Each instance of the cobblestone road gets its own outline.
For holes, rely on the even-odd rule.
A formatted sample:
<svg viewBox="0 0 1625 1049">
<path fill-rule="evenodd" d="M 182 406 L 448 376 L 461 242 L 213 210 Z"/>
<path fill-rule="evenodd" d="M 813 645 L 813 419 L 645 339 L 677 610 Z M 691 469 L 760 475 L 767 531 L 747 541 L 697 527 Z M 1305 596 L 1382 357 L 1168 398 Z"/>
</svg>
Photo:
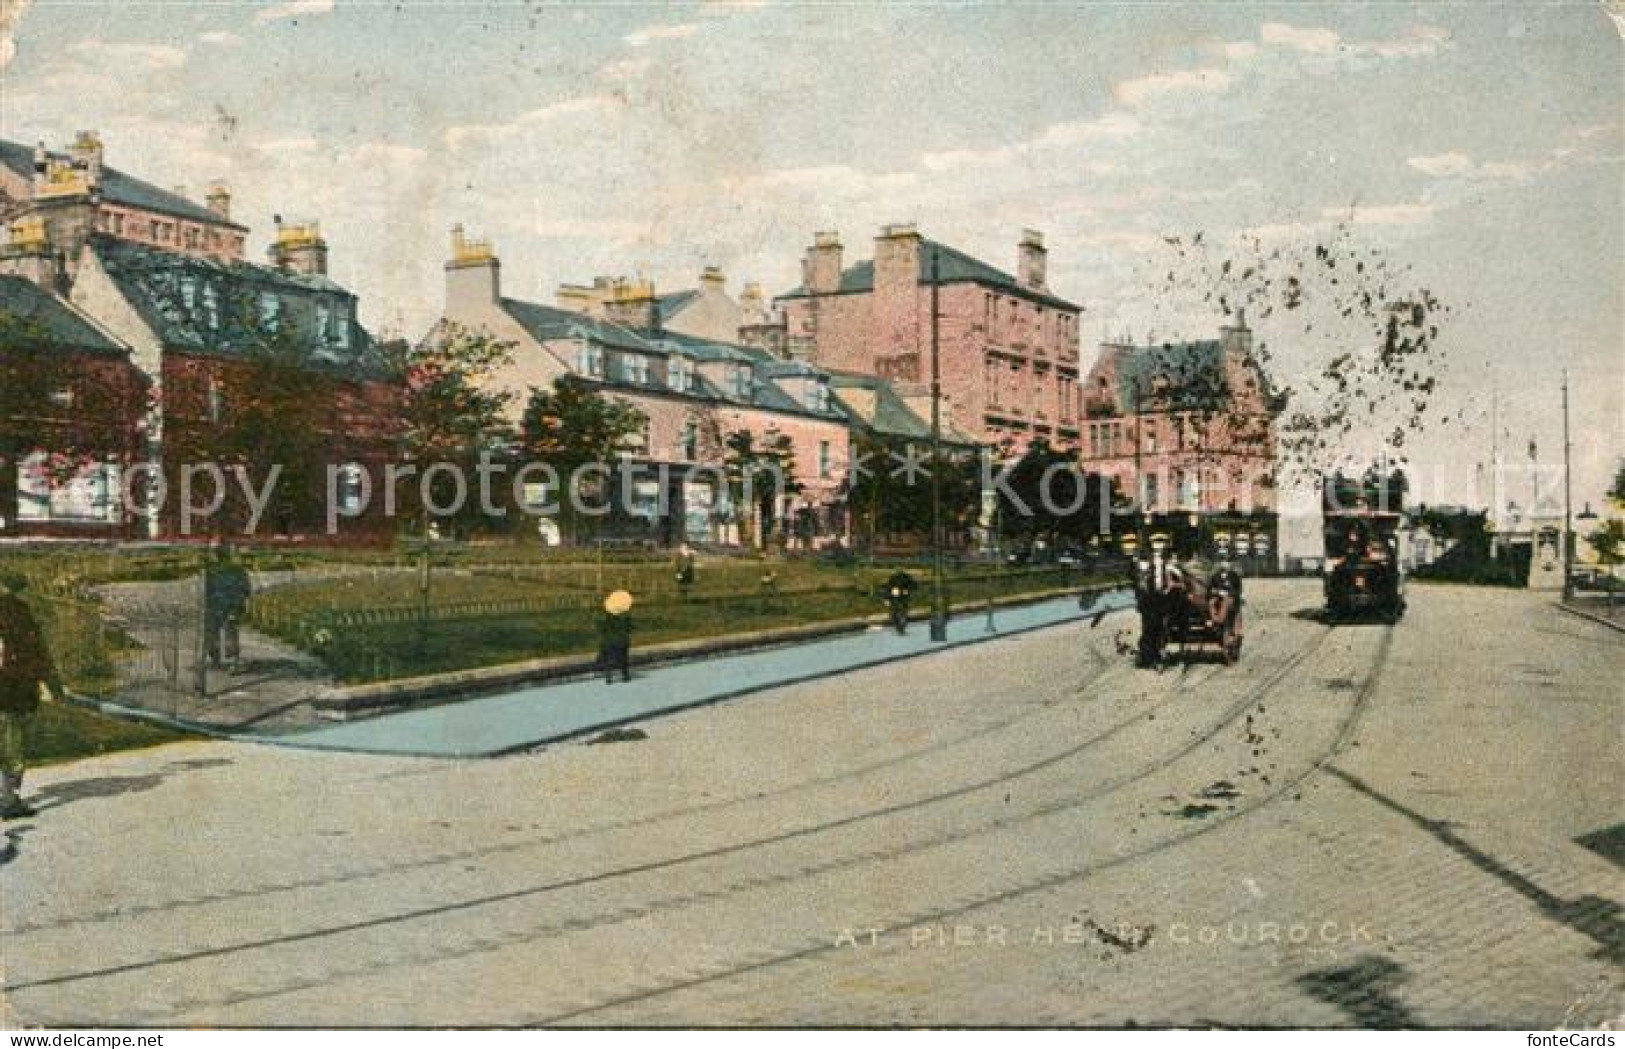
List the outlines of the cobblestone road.
<svg viewBox="0 0 1625 1049">
<path fill-rule="evenodd" d="M 1133 633 L 1125 617 L 1051 630 L 764 694 L 642 725 L 648 738 L 471 762 L 319 754 L 232 744 L 186 744 L 55 768 L 35 778 L 40 818 L 7 825 L 0 894 L 8 1023 L 195 1025 L 1047 1024 L 1594 1025 L 1619 1020 L 1625 929 L 1619 902 L 1625 836 L 1620 755 L 1625 648 L 1617 634 L 1523 594 L 1420 587 L 1401 626 L 1325 627 L 1308 614 L 1319 594 L 1311 583 L 1254 584 L 1246 652 L 1239 667 L 1198 664 L 1160 674 L 1133 670 L 1118 649 Z"/>
</svg>

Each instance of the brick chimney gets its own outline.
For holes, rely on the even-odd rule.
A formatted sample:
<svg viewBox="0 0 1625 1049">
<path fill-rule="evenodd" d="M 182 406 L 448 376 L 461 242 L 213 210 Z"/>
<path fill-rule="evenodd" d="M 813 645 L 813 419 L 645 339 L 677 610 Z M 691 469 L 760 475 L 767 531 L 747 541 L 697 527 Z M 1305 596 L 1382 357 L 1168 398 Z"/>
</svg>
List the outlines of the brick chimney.
<svg viewBox="0 0 1625 1049">
<path fill-rule="evenodd" d="M 838 289 L 842 270 L 842 256 L 843 248 L 837 232 L 833 231 L 815 232 L 814 243 L 807 251 L 803 264 L 803 284 L 810 292 L 827 293 Z"/>
<path fill-rule="evenodd" d="M 488 240 L 472 240 L 466 237 L 463 226 L 459 224 L 452 227 L 450 242 L 450 257 L 444 265 L 446 273 L 446 296 L 445 315 L 452 320 L 460 320 L 469 315 L 482 315 L 498 303 L 500 296 L 500 264 Z"/>
<path fill-rule="evenodd" d="M 69 155 L 74 167 L 84 171 L 87 184 L 93 189 L 100 185 L 103 163 L 103 145 L 97 132 L 90 130 L 77 131 L 74 141 L 69 150 Z"/>
<path fill-rule="evenodd" d="M 1047 291 L 1047 253 L 1042 232 L 1026 228 L 1022 234 L 1018 250 L 1018 281 L 1023 287 L 1040 291 Z"/>
<path fill-rule="evenodd" d="M 205 199 L 207 208 L 221 219 L 227 221 L 231 220 L 231 195 L 227 186 L 222 182 L 215 182 L 210 186 Z"/>
<path fill-rule="evenodd" d="M 766 323 L 770 318 L 765 292 L 760 282 L 751 281 L 745 285 L 740 296 L 739 303 L 744 324 L 757 324 Z"/>
<path fill-rule="evenodd" d="M 321 234 L 319 223 L 312 221 L 284 223 L 280 216 L 275 216 L 276 233 L 268 252 L 271 263 L 280 270 L 306 275 L 326 275 L 328 246 Z"/>
<path fill-rule="evenodd" d="M 922 238 L 915 223 L 896 223 L 884 226 L 875 243 L 874 264 L 874 284 L 877 293 L 887 290 L 908 289 L 911 293 L 922 277 L 922 267 L 928 264 L 921 256 Z"/>
<path fill-rule="evenodd" d="M 606 320 L 627 328 L 646 331 L 657 331 L 660 326 L 658 307 L 653 281 L 643 278 L 616 280 L 604 305 Z"/>
</svg>

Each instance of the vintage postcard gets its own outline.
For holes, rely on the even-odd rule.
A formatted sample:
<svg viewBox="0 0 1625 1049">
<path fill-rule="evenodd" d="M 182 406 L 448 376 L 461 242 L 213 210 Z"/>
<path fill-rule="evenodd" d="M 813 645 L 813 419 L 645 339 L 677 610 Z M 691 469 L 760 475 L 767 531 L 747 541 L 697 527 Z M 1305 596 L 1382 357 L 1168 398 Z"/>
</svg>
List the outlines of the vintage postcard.
<svg viewBox="0 0 1625 1049">
<path fill-rule="evenodd" d="M 197 1030 L 559 1028 L 1583 1029 L 1561 1045 L 1608 1045 L 1625 1011 L 1625 489 L 1623 13 L 1616 3 L 1013 3 L 0 0 L 0 1018 L 8 1028 Z"/>
</svg>

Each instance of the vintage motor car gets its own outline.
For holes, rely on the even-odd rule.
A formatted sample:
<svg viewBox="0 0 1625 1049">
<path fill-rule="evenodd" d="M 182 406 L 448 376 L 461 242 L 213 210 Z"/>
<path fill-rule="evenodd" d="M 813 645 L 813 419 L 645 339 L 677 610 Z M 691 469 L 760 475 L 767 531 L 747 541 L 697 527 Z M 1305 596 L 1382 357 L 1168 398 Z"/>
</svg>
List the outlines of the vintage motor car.
<svg viewBox="0 0 1625 1049">
<path fill-rule="evenodd" d="M 1213 651 L 1229 666 L 1239 659 L 1243 641 L 1242 576 L 1225 564 L 1209 571 L 1197 561 L 1164 558 L 1154 537 L 1151 557 L 1137 562 L 1135 597 L 1141 620 L 1141 634 L 1138 649 L 1138 664 L 1143 667 L 1156 667 L 1166 662 L 1174 648 L 1181 659 L 1194 652 Z"/>
</svg>

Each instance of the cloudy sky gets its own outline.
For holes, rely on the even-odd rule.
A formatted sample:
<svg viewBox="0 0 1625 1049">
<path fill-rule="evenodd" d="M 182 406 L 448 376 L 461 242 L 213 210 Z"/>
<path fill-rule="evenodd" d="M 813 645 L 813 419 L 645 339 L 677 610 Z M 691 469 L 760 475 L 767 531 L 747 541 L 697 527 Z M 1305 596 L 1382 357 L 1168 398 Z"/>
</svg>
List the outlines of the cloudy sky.
<svg viewBox="0 0 1625 1049">
<path fill-rule="evenodd" d="M 641 269 L 665 290 L 690 285 L 703 264 L 783 290 L 798 282 L 798 260 L 814 229 L 837 228 L 857 258 L 883 222 L 917 220 L 927 233 L 1011 269 L 1020 228 L 1043 229 L 1051 250 L 1051 286 L 1086 307 L 1086 343 L 1103 331 L 1208 336 L 1220 319 L 1197 309 L 1172 314 L 1152 291 L 1169 234 L 1311 242 L 1339 220 L 1455 307 L 1442 342 L 1451 362 L 1436 414 L 1453 420 L 1411 445 L 1419 467 L 1453 464 L 1455 480 L 1435 497 L 1471 499 L 1474 461 L 1487 457 L 1489 404 L 1499 391 L 1504 443 L 1520 461 L 1533 437 L 1544 460 L 1558 455 L 1558 370 L 1573 372 L 1579 499 L 1596 499 L 1622 442 L 1622 70 L 1620 31 L 1597 4 L 879 4 L 766 2 L 429 4 L 421 2 L 115 3 L 0 0 L 11 29 L 0 47 L 0 130 L 8 139 L 63 144 L 78 127 L 100 130 L 113 165 L 199 196 L 210 179 L 228 180 L 260 257 L 273 213 L 321 220 L 332 248 L 332 275 L 358 291 L 372 326 L 419 333 L 438 312 L 447 229 L 457 221 L 496 241 L 508 294 L 549 300 L 557 283 Z"/>
</svg>

